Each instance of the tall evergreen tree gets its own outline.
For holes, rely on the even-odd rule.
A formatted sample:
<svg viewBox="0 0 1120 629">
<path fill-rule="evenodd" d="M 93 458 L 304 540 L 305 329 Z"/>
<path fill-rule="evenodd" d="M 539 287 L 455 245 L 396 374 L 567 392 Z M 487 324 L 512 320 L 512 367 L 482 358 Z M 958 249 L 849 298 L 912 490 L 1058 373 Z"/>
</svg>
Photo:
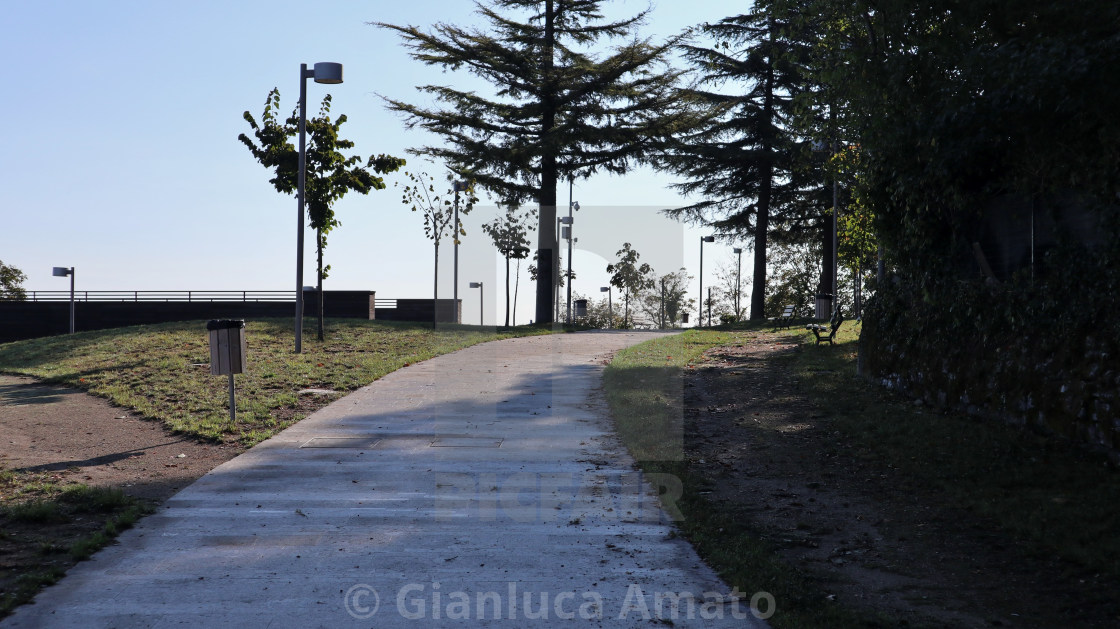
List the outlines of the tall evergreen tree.
<svg viewBox="0 0 1120 629">
<path fill-rule="evenodd" d="M 601 0 L 492 0 L 478 3 L 478 12 L 489 25 L 486 30 L 439 23 L 426 32 L 416 27 L 380 23 L 376 25 L 399 32 L 415 60 L 453 70 L 463 69 L 489 82 L 493 88 L 493 97 L 448 86 L 420 85 L 420 91 L 433 95 L 439 105 L 426 107 L 386 98 L 389 108 L 404 115 L 409 128 L 420 126 L 443 137 L 446 145 L 421 147 L 413 152 L 458 165 L 460 170 L 508 206 L 531 200 L 540 203 L 537 260 L 536 320 L 542 324 L 553 321 L 553 285 L 557 281 L 555 252 L 557 183 L 570 176 L 587 177 L 598 171 L 622 173 L 646 156 L 650 144 L 669 135 L 684 117 L 671 89 L 679 74 L 668 66 L 665 57 L 678 40 L 656 45 L 634 35 L 648 11 L 620 21 L 606 21 L 600 11 Z M 621 42 L 603 53 L 602 43 Z"/>
<path fill-rule="evenodd" d="M 788 26 L 767 1 L 759 0 L 750 12 L 699 26 L 698 33 L 716 42 L 710 48 L 692 42 L 681 47 L 699 76 L 698 85 L 681 93 L 707 116 L 703 124 L 679 136 L 664 157 L 664 166 L 687 179 L 672 186 L 684 194 L 698 196 L 701 201 L 667 212 L 682 220 L 705 225 L 731 237 L 746 236 L 753 241 L 754 271 L 750 319 L 765 319 L 767 241 L 772 237 L 793 235 L 814 223 L 821 211 L 814 196 L 819 194 L 820 174 L 808 166 L 806 143 L 793 128 L 797 94 L 807 88 L 798 61 L 799 45 L 787 36 Z"/>
</svg>

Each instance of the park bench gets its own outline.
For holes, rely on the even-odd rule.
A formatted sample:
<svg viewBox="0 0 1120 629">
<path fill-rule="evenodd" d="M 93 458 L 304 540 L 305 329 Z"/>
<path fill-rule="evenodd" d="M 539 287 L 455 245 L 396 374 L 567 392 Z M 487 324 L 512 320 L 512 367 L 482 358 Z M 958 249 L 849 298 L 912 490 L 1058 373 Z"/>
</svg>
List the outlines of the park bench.
<svg viewBox="0 0 1120 629">
<path fill-rule="evenodd" d="M 781 315 L 777 318 L 776 323 L 778 329 L 784 327 L 788 329 L 792 320 L 795 306 L 791 304 L 785 306 Z"/>
<path fill-rule="evenodd" d="M 817 345 L 823 342 L 827 342 L 832 346 L 837 331 L 844 320 L 839 306 L 837 306 L 830 321 L 829 325 L 817 324 L 810 324 L 805 327 L 813 332 L 816 337 Z"/>
</svg>

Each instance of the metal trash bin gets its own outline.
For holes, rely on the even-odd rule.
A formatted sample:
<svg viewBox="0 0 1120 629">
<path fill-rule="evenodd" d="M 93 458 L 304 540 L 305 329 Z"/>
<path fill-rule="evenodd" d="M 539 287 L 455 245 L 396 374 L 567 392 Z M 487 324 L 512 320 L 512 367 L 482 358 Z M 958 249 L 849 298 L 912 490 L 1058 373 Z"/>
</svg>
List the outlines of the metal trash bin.
<svg viewBox="0 0 1120 629">
<path fill-rule="evenodd" d="M 574 316 L 578 318 L 584 317 L 588 316 L 588 299 L 578 299 L 574 301 Z"/>
<path fill-rule="evenodd" d="M 831 318 L 832 302 L 833 295 L 825 293 L 820 293 L 816 295 L 814 318 L 818 320 L 827 320 Z"/>
<path fill-rule="evenodd" d="M 244 373 L 247 359 L 247 347 L 244 320 L 209 320 L 206 327 L 209 332 L 211 361 L 210 366 L 210 374 L 215 375 L 230 375 L 240 373 Z"/>
</svg>

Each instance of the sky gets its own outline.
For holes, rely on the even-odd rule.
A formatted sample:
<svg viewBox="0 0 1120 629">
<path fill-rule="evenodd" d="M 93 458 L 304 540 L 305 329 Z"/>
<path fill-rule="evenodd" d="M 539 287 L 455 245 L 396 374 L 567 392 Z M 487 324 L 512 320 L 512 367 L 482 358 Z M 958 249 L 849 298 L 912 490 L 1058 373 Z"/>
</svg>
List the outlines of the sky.
<svg viewBox="0 0 1120 629">
<path fill-rule="evenodd" d="M 411 60 L 395 33 L 368 24 L 377 21 L 426 27 L 434 23 L 477 24 L 473 3 L 465 0 L 368 1 L 196 0 L 191 2 L 16 0 L 5 3 L 0 51 L 8 66 L 0 117 L 8 123 L 0 149 L 1 260 L 24 271 L 28 291 L 69 290 L 69 280 L 51 275 L 52 266 L 75 267 L 76 290 L 294 290 L 297 207 L 295 197 L 277 193 L 267 181 L 271 176 L 236 138 L 251 130 L 241 116 L 246 109 L 259 119 L 269 89 L 279 88 L 285 114 L 297 105 L 300 64 L 330 61 L 344 64 L 344 84 L 308 84 L 308 113 L 314 115 L 324 94 L 332 94 L 332 115 L 347 114 L 342 131 L 362 157 L 383 152 L 408 159 L 408 170 L 423 170 L 443 179 L 442 168 L 405 153 L 408 148 L 440 143 L 440 138 L 405 128 L 401 118 L 384 108 L 380 96 L 425 103 L 415 86 L 428 83 L 470 88 L 477 80 L 461 72 L 445 72 Z M 572 195 L 582 208 L 574 215 L 573 292 L 597 298 L 609 279 L 604 269 L 627 241 L 662 275 L 683 267 L 697 277 L 702 231 L 680 224 L 657 211 L 688 202 L 667 187 L 673 176 L 642 169 L 623 176 L 603 175 L 575 183 Z M 379 298 L 422 298 L 432 296 L 433 247 L 424 235 L 422 218 L 401 204 L 396 174 L 385 177 L 389 189 L 347 196 L 334 206 L 342 225 L 330 235 L 325 260 L 332 268 L 325 290 L 375 290 Z M 491 325 L 504 316 L 504 266 L 480 226 L 496 213 L 487 196 L 464 221 L 467 232 L 459 251 L 459 288 L 464 322 L 477 323 L 481 291 L 485 293 L 484 322 Z M 698 23 L 745 11 L 744 2 L 656 0 L 642 34 L 660 40 Z M 731 241 L 704 245 L 704 284 L 711 287 L 717 267 L 735 265 Z M 516 323 L 527 323 L 533 314 L 533 289 L 523 263 Z M 440 251 L 439 297 L 454 294 L 451 248 L 445 242 Z M 605 2 L 608 16 L 626 17 L 647 7 L 645 0 Z M 314 285 L 314 239 L 307 231 L 304 284 Z M 743 256 L 743 277 L 751 276 L 749 256 Z M 569 196 L 565 185 L 557 197 L 565 207 Z M 471 281 L 483 281 L 483 291 L 467 288 Z M 694 278 L 690 297 L 696 297 L 699 281 Z"/>
</svg>

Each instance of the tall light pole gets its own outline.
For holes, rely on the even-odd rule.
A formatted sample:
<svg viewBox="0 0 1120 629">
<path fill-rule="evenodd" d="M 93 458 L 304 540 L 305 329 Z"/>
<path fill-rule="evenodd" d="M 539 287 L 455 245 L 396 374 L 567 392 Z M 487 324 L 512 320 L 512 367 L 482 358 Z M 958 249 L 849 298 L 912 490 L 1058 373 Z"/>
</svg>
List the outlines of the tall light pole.
<svg viewBox="0 0 1120 629">
<path fill-rule="evenodd" d="M 305 63 L 300 65 L 300 91 L 299 106 L 300 110 L 299 127 L 299 150 L 298 155 L 297 196 L 298 200 L 296 294 L 295 329 L 295 353 L 302 353 L 302 335 L 304 304 L 303 285 L 303 265 L 306 170 L 306 80 L 311 77 L 316 83 L 327 84 L 339 84 L 343 82 L 343 64 L 330 62 L 315 63 L 310 71 Z M 319 300 L 323 299 L 323 295 L 318 295 Z"/>
<path fill-rule="evenodd" d="M 572 241 L 573 210 L 578 211 L 580 208 L 579 203 L 573 200 L 574 184 L 574 177 L 569 174 L 569 209 L 567 223 L 568 227 L 567 240 L 568 244 L 567 257 L 567 312 L 566 321 L 568 325 L 572 325 Z"/>
<path fill-rule="evenodd" d="M 601 292 L 608 292 L 608 328 L 613 330 L 613 310 L 612 297 L 611 286 L 608 286 L 599 288 Z"/>
<path fill-rule="evenodd" d="M 52 272 L 53 276 L 63 277 L 70 276 L 70 309 L 69 334 L 75 334 L 75 267 L 53 267 Z"/>
<path fill-rule="evenodd" d="M 453 245 L 453 302 L 459 310 L 458 291 L 458 274 L 459 222 L 459 196 L 460 192 L 467 191 L 467 182 L 460 180 L 453 181 L 454 201 Z"/>
<path fill-rule="evenodd" d="M 703 296 L 703 257 L 704 243 L 713 243 L 715 239 L 714 236 L 700 236 L 700 266 L 699 279 L 700 285 L 698 293 L 700 297 L 699 312 L 697 327 L 702 327 L 704 311 Z"/>
<path fill-rule="evenodd" d="M 741 295 L 740 289 L 741 287 L 741 262 L 742 248 L 736 247 L 732 249 L 738 258 L 737 264 L 736 285 L 735 308 L 736 321 L 740 321 L 741 305 L 740 299 Z"/>
<path fill-rule="evenodd" d="M 484 325 L 483 324 L 484 292 L 483 282 L 470 282 L 469 285 L 470 288 L 480 288 L 480 326 Z"/>
</svg>

